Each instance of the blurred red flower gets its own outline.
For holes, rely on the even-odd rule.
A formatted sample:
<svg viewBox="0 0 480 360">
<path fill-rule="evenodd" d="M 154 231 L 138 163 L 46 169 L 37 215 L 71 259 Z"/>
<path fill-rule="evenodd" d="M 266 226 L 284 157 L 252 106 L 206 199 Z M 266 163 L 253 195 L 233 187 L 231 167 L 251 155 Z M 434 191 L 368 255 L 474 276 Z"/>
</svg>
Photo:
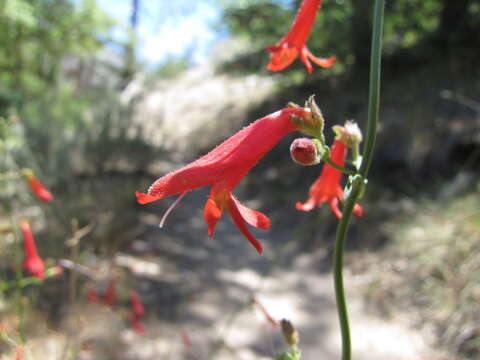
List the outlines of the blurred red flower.
<svg viewBox="0 0 480 360">
<path fill-rule="evenodd" d="M 90 288 L 87 293 L 86 297 L 86 301 L 92 303 L 99 303 L 100 301 L 100 299 L 95 289 L 91 288 Z"/>
<path fill-rule="evenodd" d="M 325 163 L 321 173 L 317 180 L 312 185 L 309 192 L 309 199 L 303 204 L 299 202 L 296 203 L 296 209 L 304 211 L 310 211 L 324 202 L 328 202 L 331 209 L 337 218 L 341 218 L 342 214 L 338 207 L 339 199 L 342 199 L 343 194 L 343 190 L 340 185 L 340 181 L 343 173 L 326 163 Z M 347 153 L 347 148 L 344 143 L 339 140 L 335 140 L 331 152 L 331 158 L 338 166 L 344 166 Z M 363 210 L 361 206 L 356 204 L 352 212 L 357 216 L 363 216 Z"/>
<path fill-rule="evenodd" d="M 185 346 L 188 348 L 192 347 L 193 344 L 188 334 L 184 331 L 182 331 L 181 334 L 182 340 Z"/>
<path fill-rule="evenodd" d="M 27 180 L 31 189 L 35 195 L 38 199 L 45 202 L 49 202 L 53 200 L 53 196 L 46 188 L 38 179 L 31 170 L 25 170 L 24 173 Z"/>
<path fill-rule="evenodd" d="M 21 229 L 23 234 L 24 256 L 23 269 L 29 272 L 30 275 L 39 279 L 44 279 L 45 275 L 45 266 L 43 261 L 38 255 L 34 238 L 29 224 L 26 220 L 21 223 Z"/>
<path fill-rule="evenodd" d="M 104 298 L 104 304 L 108 306 L 113 306 L 115 303 L 117 298 L 116 295 L 116 280 L 111 280 L 109 286 L 106 291 Z"/>
<path fill-rule="evenodd" d="M 271 52 L 271 57 L 267 69 L 274 71 L 279 71 L 284 69 L 290 65 L 300 55 L 301 60 L 305 65 L 310 74 L 313 70 L 310 60 L 321 67 L 329 67 L 335 62 L 335 57 L 325 58 L 318 58 L 313 55 L 306 46 L 306 42 L 311 32 L 321 0 L 304 0 L 288 33 L 274 46 L 267 46 L 266 49 Z"/>
<path fill-rule="evenodd" d="M 135 315 L 139 317 L 141 317 L 144 315 L 145 311 L 144 307 L 138 294 L 135 290 L 132 290 L 130 296 L 131 294 L 131 300 L 132 310 Z"/>
<path fill-rule="evenodd" d="M 142 325 L 140 321 L 140 317 L 138 316 L 134 313 L 132 313 L 130 319 L 132 327 L 135 332 L 140 335 L 144 335 L 145 334 L 145 330 Z"/>
<path fill-rule="evenodd" d="M 310 115 L 309 109 L 301 108 L 286 108 L 258 120 L 243 129 L 225 141 L 203 157 L 178 170 L 165 175 L 154 182 L 149 189 L 147 194 L 136 192 L 137 201 L 141 204 L 152 202 L 174 194 L 184 193 L 196 188 L 212 184 L 211 192 L 204 209 L 204 218 L 208 226 L 208 236 L 213 235 L 216 224 L 222 215 L 224 209 L 227 209 L 233 221 L 241 232 L 255 248 L 258 252 L 262 253 L 262 246 L 258 240 L 254 238 L 247 227 L 246 223 L 257 228 L 266 229 L 270 227 L 270 221 L 266 215 L 243 206 L 231 192 L 253 166 L 283 137 L 290 132 L 299 128 L 291 118 L 292 114 L 303 120 Z"/>
<path fill-rule="evenodd" d="M 18 345 L 20 346 L 17 346 L 16 351 L 15 360 L 23 360 L 24 352 L 24 347 L 22 345 Z"/>
</svg>

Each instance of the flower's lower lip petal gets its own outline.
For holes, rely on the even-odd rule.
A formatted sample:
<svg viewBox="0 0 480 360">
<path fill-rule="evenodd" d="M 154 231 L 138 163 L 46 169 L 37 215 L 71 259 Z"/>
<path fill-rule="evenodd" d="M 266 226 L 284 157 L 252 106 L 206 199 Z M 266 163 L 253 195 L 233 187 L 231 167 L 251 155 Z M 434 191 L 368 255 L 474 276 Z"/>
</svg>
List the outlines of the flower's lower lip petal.
<svg viewBox="0 0 480 360">
<path fill-rule="evenodd" d="M 334 197 L 336 198 L 331 199 L 329 203 L 329 205 L 332 211 L 339 220 L 342 216 L 342 214 L 338 207 L 338 198 Z"/>
<path fill-rule="evenodd" d="M 313 55 L 306 46 L 302 49 L 302 60 L 305 64 L 304 58 L 303 60 L 304 56 L 307 62 L 309 59 L 315 63 L 317 65 L 321 67 L 328 68 L 332 66 L 336 59 L 336 57 L 332 56 L 328 58 L 319 58 Z"/>
<path fill-rule="evenodd" d="M 308 49 L 307 51 L 305 46 L 300 55 L 300 57 L 301 61 L 303 62 L 307 69 L 308 73 L 312 73 L 313 72 L 313 68 L 309 60 L 309 58 L 308 53 L 309 55 Z"/>
<path fill-rule="evenodd" d="M 361 205 L 357 204 L 356 203 L 353 209 L 353 212 L 355 216 L 360 217 L 364 216 L 363 215 L 363 209 Z"/>
<path fill-rule="evenodd" d="M 241 215 L 246 222 L 252 226 L 262 229 L 266 229 L 270 228 L 270 219 L 264 214 L 258 211 L 249 208 L 240 203 L 238 199 L 232 195 L 231 198 L 235 203 Z"/>
<path fill-rule="evenodd" d="M 219 207 L 217 205 L 213 199 L 209 198 L 205 204 L 204 211 L 204 219 L 208 226 L 208 234 L 209 236 L 213 236 L 216 224 L 221 217 L 222 215 L 222 209 Z"/>
<path fill-rule="evenodd" d="M 296 202 L 296 204 L 295 205 L 297 210 L 306 211 L 310 211 L 314 209 L 317 204 L 314 198 L 311 198 L 306 202 L 302 204 L 301 202 Z"/>
<path fill-rule="evenodd" d="M 235 201 L 229 201 L 228 205 L 228 209 L 231 217 L 237 227 L 257 251 L 260 255 L 262 253 L 263 247 L 261 243 L 256 239 L 253 236 L 247 228 L 246 223 L 237 207 Z"/>
</svg>

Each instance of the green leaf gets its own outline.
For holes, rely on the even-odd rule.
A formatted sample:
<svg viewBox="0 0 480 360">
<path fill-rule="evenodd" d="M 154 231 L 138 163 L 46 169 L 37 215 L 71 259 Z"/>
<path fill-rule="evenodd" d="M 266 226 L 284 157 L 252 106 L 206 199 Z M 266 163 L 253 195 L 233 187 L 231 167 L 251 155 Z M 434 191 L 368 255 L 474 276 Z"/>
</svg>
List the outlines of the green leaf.
<svg viewBox="0 0 480 360">
<path fill-rule="evenodd" d="M 33 27 L 35 24 L 34 7 L 27 2 L 23 0 L 7 0 L 5 6 L 4 11 L 4 15 L 12 20 L 28 27 Z"/>
</svg>

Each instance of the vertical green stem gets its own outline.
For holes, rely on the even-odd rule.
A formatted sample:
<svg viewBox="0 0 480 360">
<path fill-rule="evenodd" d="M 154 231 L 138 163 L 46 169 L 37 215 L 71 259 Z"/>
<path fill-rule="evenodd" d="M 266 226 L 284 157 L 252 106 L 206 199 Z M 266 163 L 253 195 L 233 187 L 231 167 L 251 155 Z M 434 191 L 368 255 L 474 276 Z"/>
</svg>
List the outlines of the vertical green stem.
<svg viewBox="0 0 480 360">
<path fill-rule="evenodd" d="M 372 37 L 371 55 L 370 64 L 369 91 L 368 114 L 368 118 L 362 164 L 359 173 L 363 178 L 366 178 L 373 157 L 373 153 L 375 145 L 377 129 L 379 109 L 380 91 L 381 56 L 383 24 L 384 8 L 384 0 L 376 0 L 375 2 Z"/>
<path fill-rule="evenodd" d="M 337 308 L 341 330 L 342 340 L 342 360 L 351 360 L 351 342 L 350 331 L 343 279 L 343 256 L 346 238 L 354 206 L 360 195 L 372 160 L 376 137 L 379 107 L 380 89 L 381 44 L 383 24 L 384 4 L 384 0 L 375 0 L 370 67 L 369 102 L 367 130 L 362 163 L 359 171 L 359 175 L 353 177 L 352 188 L 343 210 L 343 215 L 338 225 L 337 229 L 334 253 L 334 279 Z"/>
</svg>

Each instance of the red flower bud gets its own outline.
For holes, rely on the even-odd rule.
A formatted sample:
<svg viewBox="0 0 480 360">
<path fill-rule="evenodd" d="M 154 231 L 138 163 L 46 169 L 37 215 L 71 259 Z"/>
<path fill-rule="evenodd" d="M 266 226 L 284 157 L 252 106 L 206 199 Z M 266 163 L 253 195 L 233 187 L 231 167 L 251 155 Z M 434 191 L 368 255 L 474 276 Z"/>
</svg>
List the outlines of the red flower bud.
<svg viewBox="0 0 480 360">
<path fill-rule="evenodd" d="M 306 165 L 306 166 L 318 164 L 320 160 L 318 153 L 316 144 L 310 139 L 306 138 L 298 138 L 293 141 L 290 147 L 290 154 L 293 161 L 300 165 Z"/>
</svg>

